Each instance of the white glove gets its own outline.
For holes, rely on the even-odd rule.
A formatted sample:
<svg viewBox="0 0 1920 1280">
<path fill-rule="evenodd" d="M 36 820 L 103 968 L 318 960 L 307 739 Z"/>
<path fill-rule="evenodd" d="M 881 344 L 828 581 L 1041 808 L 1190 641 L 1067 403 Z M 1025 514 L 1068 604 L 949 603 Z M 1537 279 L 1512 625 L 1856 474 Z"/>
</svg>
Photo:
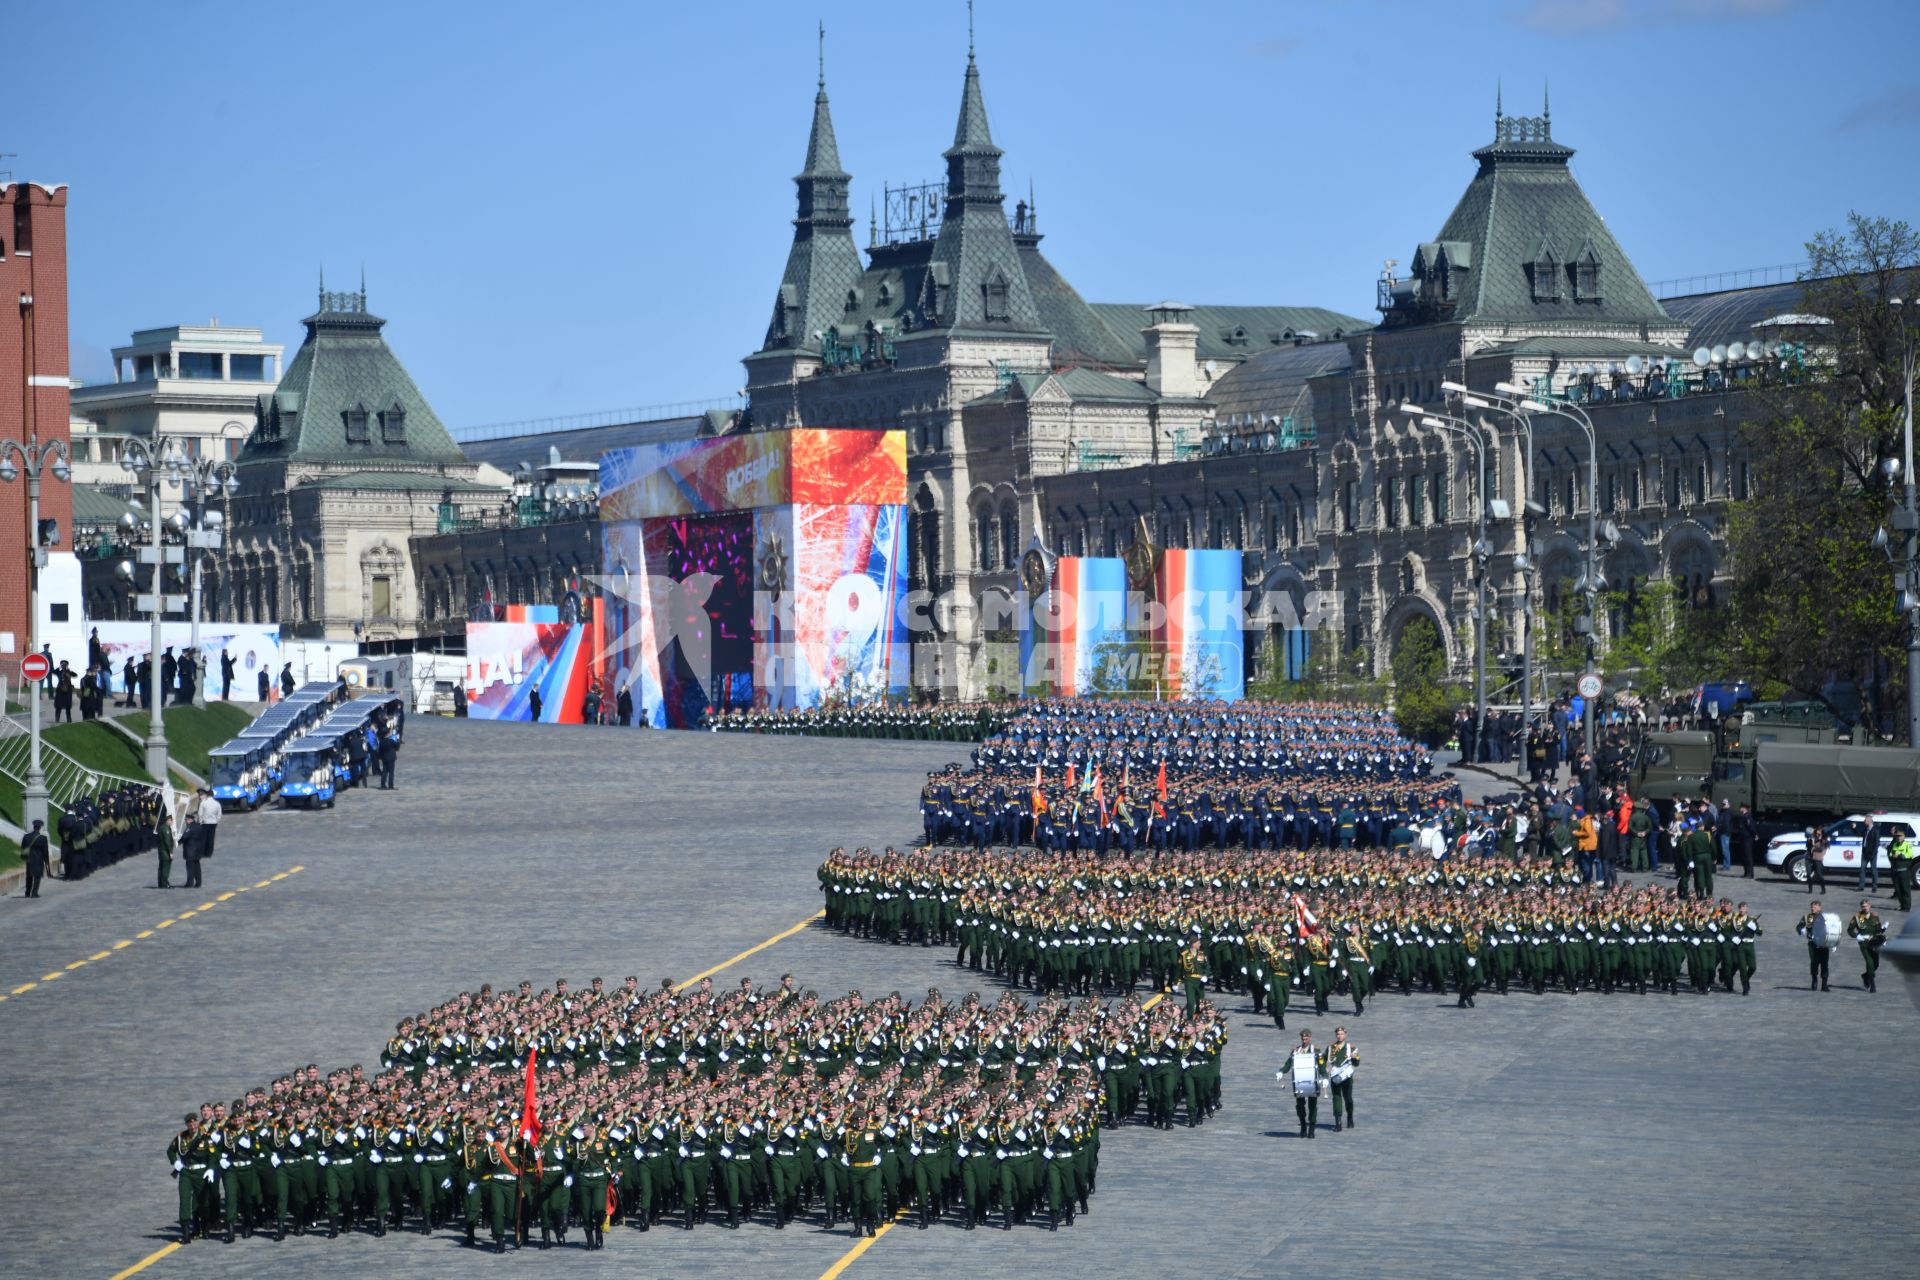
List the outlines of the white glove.
<svg viewBox="0 0 1920 1280">
<path fill-rule="evenodd" d="M 473 1194 L 478 1189 L 477 1182 L 470 1181 L 467 1185 L 466 1193 L 469 1195 Z"/>
<path fill-rule="evenodd" d="M 177 1159 L 172 1163 L 173 1172 L 178 1173 L 184 1171 L 185 1165 L 181 1160 Z"/>
<path fill-rule="evenodd" d="M 450 1177 L 443 1180 L 441 1186 L 442 1190 L 450 1190 L 452 1187 L 452 1182 Z"/>
<path fill-rule="evenodd" d="M 369 1153 L 369 1158 L 372 1163 L 377 1164 L 383 1163 L 383 1157 L 381 1153 L 377 1148 Z"/>
<path fill-rule="evenodd" d="M 215 1180 L 215 1175 L 213 1169 L 208 1169 L 204 1171 L 204 1180 L 211 1185 Z"/>
<path fill-rule="evenodd" d="M 689 1150 L 687 1146 L 683 1144 L 678 1147 L 677 1154 L 683 1160 L 689 1158 Z"/>
<path fill-rule="evenodd" d="M 229 1159 L 223 1155 L 219 1160 L 219 1168 L 224 1171 L 231 1168 L 231 1164 Z"/>
<path fill-rule="evenodd" d="M 276 1152 L 270 1155 L 270 1163 L 272 1167 L 276 1168 L 280 1167 L 282 1161 Z"/>
<path fill-rule="evenodd" d="M 423 1164 L 425 1159 L 424 1154 L 416 1152 L 413 1156 L 413 1162 L 417 1164 Z"/>
<path fill-rule="evenodd" d="M 329 1157 L 323 1154 L 318 1157 L 318 1162 L 322 1167 L 326 1167 L 331 1163 Z"/>
<path fill-rule="evenodd" d="M 563 1187 L 571 1188 L 574 1183 L 574 1179 L 572 1175 L 566 1175 L 563 1179 Z"/>
<path fill-rule="evenodd" d="M 842 1154 L 839 1161 L 844 1165 L 842 1166 L 850 1167 L 850 1160 L 848 1155 Z"/>
</svg>

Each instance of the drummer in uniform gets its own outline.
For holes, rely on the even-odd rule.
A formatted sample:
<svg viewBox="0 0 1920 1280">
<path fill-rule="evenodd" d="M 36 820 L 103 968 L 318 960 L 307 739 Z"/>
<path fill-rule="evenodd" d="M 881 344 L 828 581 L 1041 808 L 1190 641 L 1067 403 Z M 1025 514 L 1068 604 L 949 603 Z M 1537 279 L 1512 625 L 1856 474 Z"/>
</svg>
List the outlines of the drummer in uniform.
<svg viewBox="0 0 1920 1280">
<path fill-rule="evenodd" d="M 1300 1126 L 1300 1137 L 1309 1138 L 1316 1137 L 1318 1100 L 1327 1066 L 1326 1055 L 1313 1046 L 1311 1031 L 1302 1030 L 1299 1045 L 1291 1052 L 1287 1070 L 1282 1076 L 1290 1082 L 1295 1096 L 1296 1111 Z"/>
</svg>

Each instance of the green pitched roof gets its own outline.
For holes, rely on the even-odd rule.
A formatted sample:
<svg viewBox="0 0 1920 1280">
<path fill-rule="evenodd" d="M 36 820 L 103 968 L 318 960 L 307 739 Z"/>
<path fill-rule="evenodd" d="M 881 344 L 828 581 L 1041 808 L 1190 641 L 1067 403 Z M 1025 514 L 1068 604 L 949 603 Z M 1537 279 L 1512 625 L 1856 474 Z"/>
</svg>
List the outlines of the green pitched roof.
<svg viewBox="0 0 1920 1280">
<path fill-rule="evenodd" d="M 466 458 L 382 336 L 384 320 L 366 311 L 364 289 L 358 293 L 322 293 L 319 311 L 304 320 L 308 334 L 274 392 L 259 397 L 256 425 L 240 456 L 241 464 L 271 461 L 353 462 L 393 466 L 465 463 Z"/>
<path fill-rule="evenodd" d="M 74 484 L 71 490 L 73 523 L 77 527 L 103 527 L 116 525 L 122 516 L 136 510 L 128 502 L 93 485 Z"/>
<path fill-rule="evenodd" d="M 1394 287 L 1384 326 L 1450 321 L 1579 326 L 1599 324 L 1668 326 L 1674 323 L 1653 296 L 1567 166 L 1574 149 L 1552 140 L 1549 117 L 1496 117 L 1496 141 L 1474 152 L 1479 169 L 1436 238 L 1416 248 L 1411 277 Z M 1597 294 L 1581 286 L 1581 264 L 1597 267 Z"/>
</svg>

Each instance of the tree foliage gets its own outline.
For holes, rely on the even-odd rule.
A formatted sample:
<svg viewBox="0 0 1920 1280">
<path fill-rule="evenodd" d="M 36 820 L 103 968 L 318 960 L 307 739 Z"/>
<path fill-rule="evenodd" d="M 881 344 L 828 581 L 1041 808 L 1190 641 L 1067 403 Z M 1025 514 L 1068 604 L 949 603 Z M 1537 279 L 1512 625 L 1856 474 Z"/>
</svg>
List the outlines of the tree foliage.
<svg viewBox="0 0 1920 1280">
<path fill-rule="evenodd" d="M 1806 383 L 1769 392 L 1767 411 L 1750 417 L 1743 429 L 1752 472 L 1751 498 L 1731 504 L 1727 526 L 1732 576 L 1723 635 L 1730 658 L 1754 677 L 1832 705 L 1836 682 L 1867 682 L 1875 670 L 1895 660 L 1903 639 L 1889 564 L 1871 544 L 1875 529 L 1887 522 L 1900 493 L 1884 462 L 1902 456 L 1903 350 L 1912 322 L 1892 299 L 1913 294 L 1920 238 L 1908 223 L 1853 214 L 1845 230 L 1824 232 L 1808 243 L 1804 312 L 1820 317 L 1820 376 Z"/>
<path fill-rule="evenodd" d="M 1392 653 L 1391 668 L 1394 712 L 1403 734 L 1417 740 L 1432 742 L 1444 738 L 1450 730 L 1453 713 L 1460 702 L 1460 692 L 1447 682 L 1448 662 L 1438 629 L 1432 621 L 1421 616 L 1408 623 L 1400 633 Z"/>
</svg>

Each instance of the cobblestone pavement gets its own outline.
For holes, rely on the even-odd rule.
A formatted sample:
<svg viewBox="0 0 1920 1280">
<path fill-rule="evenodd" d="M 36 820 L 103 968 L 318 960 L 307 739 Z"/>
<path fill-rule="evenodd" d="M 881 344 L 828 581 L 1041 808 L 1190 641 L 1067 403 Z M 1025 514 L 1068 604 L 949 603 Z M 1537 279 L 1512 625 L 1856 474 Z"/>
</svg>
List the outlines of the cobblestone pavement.
<svg viewBox="0 0 1920 1280">
<path fill-rule="evenodd" d="M 959 754 L 951 745 L 601 731 L 424 719 L 410 722 L 397 793 L 347 792 L 333 812 L 238 815 L 225 826 L 202 893 L 156 892 L 146 863 L 0 905 L 0 1162 L 9 1199 L 0 1230 L 5 1274 L 108 1277 L 164 1246 L 175 1203 L 162 1152 L 181 1111 L 301 1064 L 371 1063 L 396 1018 L 484 980 L 690 977 L 804 920 L 821 905 L 813 868 L 831 844 L 903 842 L 918 835 L 914 800 L 925 771 Z M 845 1273 L 1119 1276 L 1779 1274 L 1842 1251 L 1852 1274 L 1898 1274 L 1916 1215 L 1906 1176 L 1920 1088 L 1919 1018 L 1890 973 L 1877 996 L 1861 990 L 1851 948 L 1836 953 L 1832 993 L 1806 990 L 1805 951 L 1791 931 L 1806 896 L 1768 879 L 1733 883 L 1766 918 L 1753 996 L 1488 996 L 1471 1012 L 1431 995 L 1382 996 L 1365 1017 L 1289 1018 L 1324 1039 L 1345 1022 L 1364 1052 L 1356 1092 L 1366 1125 L 1303 1143 L 1274 1075 L 1284 1038 L 1236 996 L 1222 1115 L 1198 1129 L 1110 1134 L 1091 1215 L 1069 1230 L 891 1230 Z M 472 1255 L 452 1235 L 192 1244 L 155 1261 L 143 1276 L 560 1274 L 822 1276 L 851 1246 L 845 1231 L 746 1229 L 615 1231 L 605 1253 Z M 716 983 L 793 973 L 824 993 L 971 989 L 945 951 L 844 940 L 813 926 L 715 975 Z"/>
</svg>

